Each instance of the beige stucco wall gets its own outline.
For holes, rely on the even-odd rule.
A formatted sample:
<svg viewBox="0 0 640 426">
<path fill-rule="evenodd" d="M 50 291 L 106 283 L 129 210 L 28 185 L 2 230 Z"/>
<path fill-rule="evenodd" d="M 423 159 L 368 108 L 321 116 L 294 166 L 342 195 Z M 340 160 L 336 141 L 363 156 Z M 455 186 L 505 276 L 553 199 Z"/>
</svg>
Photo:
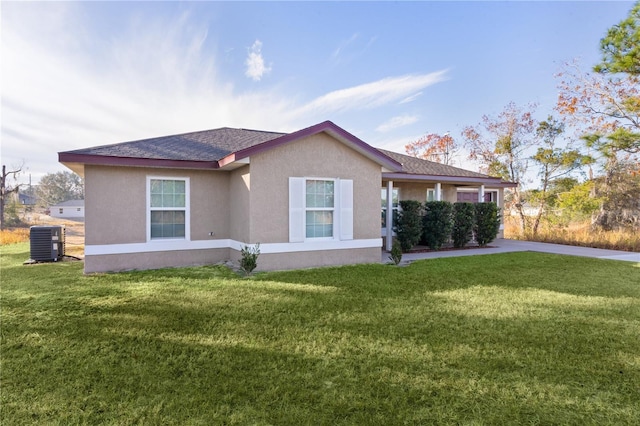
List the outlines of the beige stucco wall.
<svg viewBox="0 0 640 426">
<path fill-rule="evenodd" d="M 435 182 L 416 183 L 414 182 L 394 182 L 394 188 L 399 189 L 399 200 L 416 200 L 423 203 L 426 201 L 427 189 L 435 189 Z M 441 184 L 442 198 L 444 201 L 457 202 L 457 191 L 455 185 Z"/>
<path fill-rule="evenodd" d="M 190 190 L 190 241 L 221 239 L 229 238 L 229 173 L 210 171 L 97 166 L 85 165 L 85 196 L 86 200 L 85 227 L 85 245 L 116 245 L 138 243 L 146 243 L 147 227 L 146 203 L 147 177 L 172 177 L 189 178 Z M 229 248 L 221 249 L 150 252 L 104 255 L 85 255 L 85 273 L 207 264 L 229 259 Z"/>
<path fill-rule="evenodd" d="M 250 166 L 248 165 L 230 172 L 229 193 L 229 210 L 230 214 L 229 223 L 229 238 L 238 241 L 245 242 L 249 241 L 250 235 L 250 209 L 251 203 L 250 199 L 251 181 Z"/>
<path fill-rule="evenodd" d="M 354 228 L 354 239 L 366 239 L 380 237 L 380 196 L 381 166 L 322 132 L 311 137 L 284 145 L 251 157 L 251 228 L 248 243 L 288 242 L 289 236 L 289 177 L 343 178 L 353 180 Z"/>
<path fill-rule="evenodd" d="M 191 240 L 199 240 L 229 238 L 229 193 L 228 174 L 221 172 L 125 167 L 87 166 L 85 168 L 85 221 L 86 245 L 142 243 L 146 241 L 146 184 L 147 176 L 164 177 L 189 177 L 191 200 L 190 206 L 191 230 Z M 214 232 L 214 236 L 209 236 L 209 232 Z"/>
<path fill-rule="evenodd" d="M 250 164 L 231 171 L 163 169 L 132 167 L 85 166 L 86 204 L 86 246 L 102 246 L 147 243 L 147 176 L 190 178 L 190 241 L 228 239 L 250 244 L 261 243 L 289 243 L 289 177 L 341 178 L 353 180 L 354 228 L 354 239 L 379 239 L 381 166 L 326 134 L 322 133 L 252 156 Z M 89 255 L 85 257 L 85 273 L 207 264 L 239 257 L 239 252 L 231 249 L 206 249 L 159 252 L 145 252 L 143 245 L 138 252 L 125 254 Z M 380 248 L 322 250 L 309 252 L 260 255 L 260 269 L 281 269 L 369 262 L 379 262 Z"/>
<path fill-rule="evenodd" d="M 85 245 L 136 243 L 146 242 L 146 173 L 145 169 L 118 167 L 112 167 L 85 165 Z"/>
<path fill-rule="evenodd" d="M 209 249 L 205 250 L 172 251 L 162 252 L 147 252 L 128 254 L 85 256 L 85 264 L 84 273 L 109 272 L 113 272 L 137 269 L 156 269 L 168 267 L 194 266 L 212 264 L 228 260 L 229 258 L 229 249 Z"/>
<path fill-rule="evenodd" d="M 191 171 L 187 174 L 191 182 L 191 241 L 230 238 L 229 230 L 230 226 L 229 204 L 231 195 L 229 191 L 229 173 L 213 171 Z M 213 236 L 209 236 L 209 232 L 214 232 Z"/>
<path fill-rule="evenodd" d="M 457 202 L 457 189 L 455 186 L 451 185 L 442 185 L 442 200 L 444 201 L 448 201 L 453 203 Z"/>
<path fill-rule="evenodd" d="M 381 248 L 363 248 L 359 249 L 330 250 L 318 251 L 271 254 L 261 254 L 258 258 L 258 265 L 255 271 L 264 271 L 293 269 L 317 267 L 342 265 L 368 263 L 379 263 L 381 259 Z M 233 263 L 237 264 L 240 257 L 239 252 L 231 250 L 231 258 Z"/>
<path fill-rule="evenodd" d="M 398 190 L 399 200 L 414 200 L 419 201 L 423 204 L 426 200 L 426 193 L 428 188 L 434 188 L 435 184 L 416 183 L 402 182 L 394 182 L 394 188 Z"/>
</svg>

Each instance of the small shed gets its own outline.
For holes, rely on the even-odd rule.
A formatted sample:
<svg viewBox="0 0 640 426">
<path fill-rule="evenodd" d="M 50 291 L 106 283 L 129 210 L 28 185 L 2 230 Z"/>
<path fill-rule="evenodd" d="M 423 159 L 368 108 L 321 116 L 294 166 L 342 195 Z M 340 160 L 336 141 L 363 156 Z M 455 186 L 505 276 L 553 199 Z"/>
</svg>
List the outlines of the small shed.
<svg viewBox="0 0 640 426">
<path fill-rule="evenodd" d="M 49 207 L 50 216 L 54 217 L 63 218 L 84 218 L 85 214 L 85 205 L 84 200 L 68 200 L 55 205 Z"/>
</svg>

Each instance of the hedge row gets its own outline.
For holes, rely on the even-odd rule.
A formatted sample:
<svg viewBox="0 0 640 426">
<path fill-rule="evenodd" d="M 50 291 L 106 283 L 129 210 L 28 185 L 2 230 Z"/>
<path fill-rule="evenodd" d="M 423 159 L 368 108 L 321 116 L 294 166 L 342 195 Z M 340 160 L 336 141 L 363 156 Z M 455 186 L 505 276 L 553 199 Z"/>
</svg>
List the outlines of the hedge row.
<svg viewBox="0 0 640 426">
<path fill-rule="evenodd" d="M 481 246 L 485 246 L 496 238 L 500 224 L 499 209 L 495 203 L 453 203 L 445 201 L 430 201 L 423 204 L 414 200 L 399 201 L 401 209 L 398 213 L 394 226 L 396 237 L 403 251 L 408 251 L 419 243 L 425 245 L 434 250 L 438 250 L 451 240 L 455 248 L 462 248 L 473 239 L 474 235 L 477 243 Z"/>
</svg>

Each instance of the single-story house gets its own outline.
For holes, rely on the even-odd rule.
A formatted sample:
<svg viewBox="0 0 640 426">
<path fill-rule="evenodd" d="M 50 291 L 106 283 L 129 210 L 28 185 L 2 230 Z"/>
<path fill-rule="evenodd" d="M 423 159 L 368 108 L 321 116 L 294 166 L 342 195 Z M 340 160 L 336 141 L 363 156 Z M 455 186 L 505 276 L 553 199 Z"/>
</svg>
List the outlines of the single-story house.
<svg viewBox="0 0 640 426">
<path fill-rule="evenodd" d="M 48 208 L 49 214 L 50 216 L 60 218 L 81 218 L 85 216 L 85 200 L 68 200 L 63 202 L 53 205 Z"/>
<path fill-rule="evenodd" d="M 480 202 L 489 199 L 502 205 L 504 187 L 514 186 L 498 178 L 374 148 L 328 120 L 292 133 L 281 133 L 231 128 L 223 128 L 121 143 L 59 153 L 59 161 L 85 179 L 85 273 L 207 264 L 239 259 L 242 247 L 260 243 L 259 270 L 283 269 L 359 263 L 379 262 L 382 247 L 390 248 L 392 229 L 386 222 L 381 224 L 381 215 L 389 221 L 388 210 L 397 209 L 397 201 L 404 199 L 458 201 L 458 192 L 472 191 Z"/>
</svg>

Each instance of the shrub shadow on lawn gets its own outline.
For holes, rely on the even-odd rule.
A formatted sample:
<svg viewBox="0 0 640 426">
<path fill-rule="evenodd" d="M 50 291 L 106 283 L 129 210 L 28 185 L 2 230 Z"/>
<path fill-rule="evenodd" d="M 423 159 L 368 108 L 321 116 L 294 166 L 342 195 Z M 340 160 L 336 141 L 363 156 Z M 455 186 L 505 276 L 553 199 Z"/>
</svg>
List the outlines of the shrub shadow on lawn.
<svg viewBox="0 0 640 426">
<path fill-rule="evenodd" d="M 16 269 L 2 289 L 3 367 L 2 418 L 18 423 L 183 423 L 276 424 L 520 424 L 534 421 L 543 424 L 638 424 L 640 420 L 639 370 L 640 298 L 635 269 L 621 263 L 530 253 L 419 261 L 406 268 L 370 265 L 258 274 L 246 281 L 221 266 L 82 276 L 79 266 Z"/>
<path fill-rule="evenodd" d="M 29 347 L 35 367 L 23 380 L 34 387 L 50 384 L 43 401 L 31 408 L 38 419 L 68 418 L 73 421 L 104 422 L 137 420 L 145 422 L 223 421 L 310 424 L 389 424 L 397 422 L 463 422 L 481 419 L 489 423 L 522 423 L 534 415 L 543 423 L 576 423 L 582 420 L 629 423 L 640 416 L 633 391 L 640 375 L 623 362 L 620 355 L 628 352 L 638 333 L 614 310 L 592 310 L 591 306 L 561 306 L 541 304 L 528 311 L 522 307 L 536 303 L 521 303 L 510 316 L 482 311 L 481 304 L 498 297 L 506 307 L 510 297 L 530 297 L 535 290 L 474 288 L 429 292 L 429 300 L 399 300 L 359 305 L 348 311 L 344 293 L 297 293 L 297 297 L 265 282 L 263 287 L 223 287 L 191 296 L 180 294 L 174 299 L 147 297 L 140 300 L 109 300 L 105 303 L 79 302 L 66 318 L 66 325 L 38 330 L 45 343 Z M 469 297 L 464 303 L 457 297 L 460 293 Z M 586 352 L 596 359 L 585 360 Z"/>
</svg>

